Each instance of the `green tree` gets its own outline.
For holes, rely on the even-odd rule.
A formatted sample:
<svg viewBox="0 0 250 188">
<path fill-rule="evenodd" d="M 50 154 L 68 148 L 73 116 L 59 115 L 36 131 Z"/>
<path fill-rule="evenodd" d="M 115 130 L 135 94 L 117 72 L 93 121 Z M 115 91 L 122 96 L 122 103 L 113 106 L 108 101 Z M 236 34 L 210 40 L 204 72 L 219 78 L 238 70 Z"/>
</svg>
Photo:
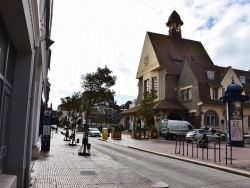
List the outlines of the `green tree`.
<svg viewBox="0 0 250 188">
<path fill-rule="evenodd" d="M 105 67 L 103 68 L 98 67 L 96 72 L 90 73 L 85 73 L 87 74 L 81 76 L 82 81 L 81 83 L 81 87 L 82 87 L 84 91 L 83 96 L 83 105 L 85 113 L 86 123 L 85 127 L 86 129 L 85 135 L 83 140 L 84 146 L 83 153 L 79 153 L 79 155 L 84 155 L 86 151 L 86 146 L 88 143 L 88 138 L 87 140 L 88 132 L 88 124 L 87 124 L 89 116 L 95 104 L 104 100 L 107 98 L 107 94 L 110 93 L 114 96 L 115 95 L 115 91 L 111 90 L 110 88 L 115 85 L 116 80 L 116 76 L 112 75 L 112 71 L 105 65 Z"/>
<path fill-rule="evenodd" d="M 143 94 L 143 98 L 140 103 L 139 107 L 137 111 L 138 114 L 145 123 L 145 129 L 147 126 L 147 121 L 151 120 L 153 118 L 154 114 L 154 108 L 153 110 L 155 103 L 154 105 L 154 100 L 157 98 L 155 89 L 150 91 L 151 92 L 144 92 Z"/>
<path fill-rule="evenodd" d="M 62 111 L 58 111 L 52 110 L 52 124 L 58 125 L 59 127 L 60 123 L 59 118 L 63 115 Z"/>
<path fill-rule="evenodd" d="M 81 85 L 84 91 L 83 98 L 83 105 L 85 110 L 86 116 L 87 117 L 88 117 L 92 110 L 95 104 L 106 99 L 109 92 L 113 95 L 115 94 L 115 91 L 109 89 L 115 85 L 116 80 L 116 76 L 112 76 L 112 71 L 106 66 L 103 68 L 98 67 L 96 72 L 90 73 L 85 74 L 87 75 L 82 75 L 81 78 L 82 80 Z"/>
<path fill-rule="evenodd" d="M 75 92 L 70 98 L 70 96 L 63 98 L 61 98 L 61 102 L 66 110 L 69 118 L 72 122 L 72 128 L 74 132 L 72 135 L 72 143 L 70 144 L 74 145 L 75 139 L 75 131 L 76 125 L 78 118 L 81 118 L 83 111 L 82 94 L 81 92 Z"/>
</svg>

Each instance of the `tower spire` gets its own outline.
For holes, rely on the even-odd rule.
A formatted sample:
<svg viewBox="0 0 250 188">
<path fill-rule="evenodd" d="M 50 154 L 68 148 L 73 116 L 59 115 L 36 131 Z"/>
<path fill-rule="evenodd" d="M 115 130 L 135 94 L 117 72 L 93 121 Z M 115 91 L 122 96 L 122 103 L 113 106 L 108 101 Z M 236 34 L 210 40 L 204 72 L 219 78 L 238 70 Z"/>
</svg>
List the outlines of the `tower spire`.
<svg viewBox="0 0 250 188">
<path fill-rule="evenodd" d="M 182 37 L 181 34 L 181 26 L 184 24 L 180 17 L 180 15 L 174 10 L 171 15 L 170 15 L 167 23 L 166 24 L 168 28 L 169 26 L 169 36 L 172 36 L 180 38 Z"/>
</svg>

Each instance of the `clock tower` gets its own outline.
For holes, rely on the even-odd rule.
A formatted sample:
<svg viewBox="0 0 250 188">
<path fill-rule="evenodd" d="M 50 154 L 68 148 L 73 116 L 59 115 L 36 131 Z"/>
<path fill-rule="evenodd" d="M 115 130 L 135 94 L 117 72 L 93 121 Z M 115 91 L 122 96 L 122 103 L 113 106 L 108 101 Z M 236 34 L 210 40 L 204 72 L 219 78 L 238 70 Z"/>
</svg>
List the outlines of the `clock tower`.
<svg viewBox="0 0 250 188">
<path fill-rule="evenodd" d="M 171 36 L 179 38 L 183 37 L 181 35 L 181 26 L 184 24 L 180 17 L 180 15 L 174 10 L 171 15 L 170 15 L 167 23 L 166 24 L 169 28 L 169 36 Z"/>
</svg>

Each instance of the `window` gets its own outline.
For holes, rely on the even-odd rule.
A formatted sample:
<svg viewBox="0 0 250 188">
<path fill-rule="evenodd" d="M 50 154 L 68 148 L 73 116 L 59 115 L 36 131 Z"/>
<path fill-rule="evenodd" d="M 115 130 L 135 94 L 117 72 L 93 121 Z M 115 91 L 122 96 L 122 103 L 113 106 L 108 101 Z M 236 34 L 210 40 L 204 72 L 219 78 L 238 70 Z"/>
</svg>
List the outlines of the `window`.
<svg viewBox="0 0 250 188">
<path fill-rule="evenodd" d="M 189 88 L 181 90 L 181 100 L 183 101 L 187 101 L 192 99 L 192 93 L 191 88 Z"/>
<path fill-rule="evenodd" d="M 153 90 L 157 90 L 157 77 L 153 77 L 152 80 L 152 88 Z"/>
<path fill-rule="evenodd" d="M 210 110 L 206 112 L 204 116 L 204 126 L 216 126 L 217 128 L 218 124 L 218 115 L 215 111 L 211 110 Z"/>
<path fill-rule="evenodd" d="M 245 82 L 246 84 L 246 77 L 244 76 L 240 76 L 239 78 L 240 82 L 244 84 Z"/>
<path fill-rule="evenodd" d="M 208 79 L 211 79 L 209 80 L 214 79 L 214 71 L 207 71 L 207 75 Z"/>
<path fill-rule="evenodd" d="M 7 49 L 8 43 L 8 36 L 4 28 L 5 27 L 1 27 L 5 24 L 2 23 L 1 17 L 0 20 L 0 27 L 1 25 L 0 32 L 0 75 L 1 73 L 4 77 L 5 76 L 5 72 L 6 60 Z"/>
<path fill-rule="evenodd" d="M 152 80 L 152 88 L 155 92 L 155 96 L 157 96 L 157 77 L 153 77 Z"/>
<path fill-rule="evenodd" d="M 7 69 L 6 76 L 8 81 L 12 84 L 13 84 L 13 79 L 14 73 L 15 63 L 16 53 L 14 48 L 11 42 L 9 48 L 8 60 L 7 65 Z"/>
<path fill-rule="evenodd" d="M 218 88 L 212 88 L 212 99 L 218 99 Z"/>
<path fill-rule="evenodd" d="M 149 79 L 148 79 L 144 81 L 144 92 L 149 92 Z"/>
</svg>

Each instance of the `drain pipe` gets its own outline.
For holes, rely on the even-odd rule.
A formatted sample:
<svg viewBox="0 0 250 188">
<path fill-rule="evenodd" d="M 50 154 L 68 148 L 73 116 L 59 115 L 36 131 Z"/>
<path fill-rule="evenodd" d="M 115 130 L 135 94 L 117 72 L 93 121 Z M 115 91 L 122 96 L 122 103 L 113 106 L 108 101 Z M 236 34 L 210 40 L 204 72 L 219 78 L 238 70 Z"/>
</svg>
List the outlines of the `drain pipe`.
<svg viewBox="0 0 250 188">
<path fill-rule="evenodd" d="M 24 187 L 26 187 L 28 188 L 30 184 L 31 165 L 32 151 L 32 137 L 33 129 L 34 123 L 33 125 L 34 115 L 34 104 L 35 92 L 36 76 L 37 66 L 38 60 L 39 46 L 35 46 L 35 50 L 34 48 L 35 53 L 34 57 L 33 68 L 32 83 L 32 87 L 30 97 L 30 101 L 29 114 L 30 112 L 28 127 L 28 134 L 26 156 L 26 163 L 25 174 L 25 178 Z"/>
</svg>

